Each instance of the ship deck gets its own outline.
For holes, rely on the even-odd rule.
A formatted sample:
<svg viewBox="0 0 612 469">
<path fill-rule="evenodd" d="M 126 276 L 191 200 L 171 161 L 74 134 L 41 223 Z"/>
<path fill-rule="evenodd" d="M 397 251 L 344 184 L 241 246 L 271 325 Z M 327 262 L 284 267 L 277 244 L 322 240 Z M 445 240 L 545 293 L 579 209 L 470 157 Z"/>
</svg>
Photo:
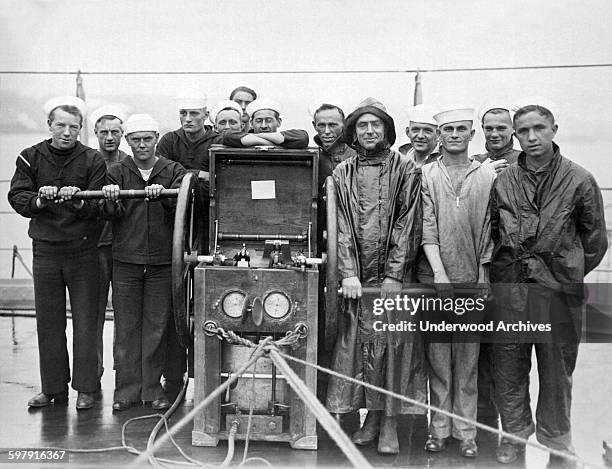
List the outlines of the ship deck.
<svg viewBox="0 0 612 469">
<path fill-rule="evenodd" d="M 109 448 L 121 445 L 122 425 L 129 419 L 154 413 L 151 409 L 137 407 L 114 415 L 111 408 L 113 395 L 112 348 L 112 322 L 107 322 L 105 329 L 105 372 L 102 383 L 102 397 L 91 410 L 77 412 L 75 408 L 76 392 L 71 390 L 68 405 L 53 405 L 38 409 L 27 409 L 27 399 L 39 391 L 38 358 L 35 321 L 32 317 L 0 317 L 0 416 L 0 449 L 56 447 L 75 449 Z M 573 424 L 574 444 L 579 456 L 592 465 L 602 466 L 602 440 L 612 438 L 612 348 L 610 344 L 582 344 L 574 377 Z M 425 417 L 405 417 L 400 418 L 399 429 L 401 452 L 396 456 L 378 456 L 375 446 L 363 448 L 363 452 L 374 467 L 446 468 L 480 468 L 499 467 L 494 458 L 496 438 L 489 435 L 478 435 L 480 456 L 474 460 L 460 458 L 456 442 L 451 444 L 444 453 L 436 454 L 426 453 L 423 449 L 427 428 Z M 319 431 L 319 451 L 292 450 L 287 443 L 250 442 L 248 456 L 264 458 L 274 467 L 350 467 L 348 460 L 324 431 Z M 69 467 L 124 467 L 135 461 L 137 457 L 125 451 L 91 453 L 71 453 Z M 186 454 L 210 466 L 220 466 L 227 453 L 227 441 L 213 448 L 191 446 L 191 424 L 187 424 L 175 438 Z M 136 421 L 126 429 L 126 443 L 143 451 L 156 419 Z M 545 467 L 549 456 L 536 449 L 528 448 L 525 457 L 509 467 Z M 193 408 L 193 379 L 184 403 L 171 418 L 170 423 L 175 422 Z M 155 456 L 184 461 L 169 442 Z M 244 442 L 237 442 L 232 465 L 236 466 L 242 461 Z M 533 402 L 537 401 L 537 378 L 534 365 L 531 388 Z M 345 422 L 346 432 L 355 431 L 358 422 L 356 417 Z M 263 466 L 261 462 L 252 462 L 247 467 Z M 0 461 L 8 461 L 5 453 L 0 455 Z M 147 461 L 137 467 L 151 467 Z"/>
</svg>

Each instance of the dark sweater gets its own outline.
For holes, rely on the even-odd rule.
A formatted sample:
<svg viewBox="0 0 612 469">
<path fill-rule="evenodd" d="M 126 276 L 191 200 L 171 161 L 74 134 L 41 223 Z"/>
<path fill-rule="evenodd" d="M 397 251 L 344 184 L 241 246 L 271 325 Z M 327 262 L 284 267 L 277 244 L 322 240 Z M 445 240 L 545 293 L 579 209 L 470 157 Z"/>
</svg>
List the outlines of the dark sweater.
<svg viewBox="0 0 612 469">
<path fill-rule="evenodd" d="M 220 138 L 218 134 L 206 125 L 204 135 L 198 139 L 194 141 L 189 140 L 182 128 L 166 133 L 160 140 L 157 146 L 156 153 L 168 159 L 180 163 L 186 170 L 193 170 L 190 172 L 208 171 L 209 165 L 209 148 L 214 143 L 220 143 Z"/>
<path fill-rule="evenodd" d="M 100 190 L 104 182 L 106 170 L 104 160 L 97 151 L 78 142 L 70 151 L 51 151 L 50 140 L 46 140 L 22 151 L 16 161 L 16 170 L 11 182 L 8 198 L 9 202 L 16 212 L 27 218 L 31 218 L 28 233 L 31 238 L 39 241 L 64 242 L 93 237 L 97 240 L 99 233 L 99 224 L 95 222 L 99 212 L 96 200 L 85 201 L 83 207 L 77 210 L 71 202 L 52 204 L 40 209 L 36 205 L 39 188 L 45 186 L 55 186 L 59 188 L 67 186 L 75 186 L 82 190 Z"/>
<path fill-rule="evenodd" d="M 128 263 L 157 265 L 170 264 L 172 257 L 172 241 L 176 200 L 170 198 L 147 201 L 140 199 L 126 199 L 118 202 L 106 201 L 104 208 L 105 216 L 113 219 L 112 230 L 113 234 L 112 247 L 113 259 Z M 122 189 L 130 189 L 141 190 L 150 185 L 159 184 L 166 188 L 178 188 L 186 171 L 181 165 L 161 156 L 153 167 L 149 179 L 145 182 L 132 158 L 128 157 L 108 168 L 107 184 L 116 184 Z"/>
</svg>

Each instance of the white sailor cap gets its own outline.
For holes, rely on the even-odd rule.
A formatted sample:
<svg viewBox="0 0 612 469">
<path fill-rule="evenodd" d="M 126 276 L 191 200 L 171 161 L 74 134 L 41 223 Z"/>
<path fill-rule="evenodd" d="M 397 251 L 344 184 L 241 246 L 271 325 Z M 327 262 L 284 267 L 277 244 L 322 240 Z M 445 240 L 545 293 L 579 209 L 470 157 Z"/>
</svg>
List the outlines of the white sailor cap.
<svg viewBox="0 0 612 469">
<path fill-rule="evenodd" d="M 197 90 L 190 89 L 182 91 L 176 98 L 176 106 L 179 111 L 185 109 L 201 109 L 206 108 L 207 104 L 207 98 L 205 94 Z"/>
<path fill-rule="evenodd" d="M 125 121 L 127 116 L 127 109 L 125 105 L 113 103 L 109 103 L 98 108 L 93 111 L 90 116 L 90 120 L 92 127 L 95 131 L 95 126 L 102 116 L 113 116 L 121 121 L 122 125 Z"/>
<path fill-rule="evenodd" d="M 478 113 L 478 118 L 482 123 L 485 114 L 494 109 L 500 109 L 508 111 L 512 115 L 513 114 L 512 110 L 512 106 L 508 103 L 500 101 L 487 101 L 479 108 Z"/>
<path fill-rule="evenodd" d="M 142 132 L 149 131 L 159 133 L 159 124 L 153 117 L 148 114 L 132 114 L 127 120 L 124 125 L 126 135 L 136 132 Z"/>
<path fill-rule="evenodd" d="M 456 105 L 451 105 L 444 108 L 441 111 L 434 115 L 434 119 L 436 120 L 438 127 L 448 123 L 462 121 L 474 121 L 474 109 L 464 105 L 458 104 L 454 104 Z"/>
<path fill-rule="evenodd" d="M 559 109 L 557 105 L 549 99 L 545 97 L 539 96 L 532 96 L 518 99 L 512 106 L 512 110 L 515 112 L 524 107 L 531 105 L 535 105 L 546 109 L 552 113 L 555 123 L 557 123 L 559 118 Z"/>
<path fill-rule="evenodd" d="M 215 125 L 217 115 L 222 111 L 228 109 L 235 110 L 239 115 L 239 120 L 243 113 L 242 109 L 240 105 L 234 101 L 230 100 L 223 100 L 219 102 L 211 109 L 209 117 L 211 122 Z"/>
<path fill-rule="evenodd" d="M 275 111 L 281 116 L 281 108 L 279 103 L 273 100 L 264 98 L 260 98 L 255 100 L 248 105 L 245 111 L 251 119 L 257 111 L 267 109 Z"/>
<path fill-rule="evenodd" d="M 80 112 L 83 118 L 85 118 L 87 111 L 87 106 L 85 102 L 81 99 L 75 96 L 58 96 L 50 99 L 45 103 L 43 107 L 46 117 L 48 118 L 53 110 L 60 106 L 73 106 L 77 108 Z"/>
<path fill-rule="evenodd" d="M 422 123 L 437 126 L 438 124 L 434 117 L 438 113 L 438 109 L 431 105 L 423 104 L 419 104 L 407 110 L 408 120 L 410 122 Z"/>
</svg>

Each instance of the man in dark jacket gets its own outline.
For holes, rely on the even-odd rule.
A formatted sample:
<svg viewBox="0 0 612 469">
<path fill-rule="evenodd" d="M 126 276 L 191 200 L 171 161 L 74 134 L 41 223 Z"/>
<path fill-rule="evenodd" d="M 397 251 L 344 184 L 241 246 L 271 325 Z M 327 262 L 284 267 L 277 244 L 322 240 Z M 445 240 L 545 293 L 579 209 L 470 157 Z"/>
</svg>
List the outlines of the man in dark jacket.
<svg viewBox="0 0 612 469">
<path fill-rule="evenodd" d="M 383 295 L 395 295 L 401 290 L 403 280 L 409 275 L 420 242 L 421 222 L 420 197 L 420 175 L 413 162 L 389 148 L 395 141 L 394 122 L 382 104 L 373 98 L 367 98 L 347 119 L 345 131 L 349 144 L 358 154 L 339 164 L 333 173 L 338 195 L 338 267 L 344 300 L 336 345 L 333 354 L 331 368 L 338 372 L 422 401 L 426 398 L 422 343 L 405 333 L 377 332 L 374 327 L 373 303 L 361 300 L 363 285 L 381 287 Z M 380 394 L 337 378 L 330 377 L 326 405 L 330 412 L 344 414 L 366 406 L 368 414 L 363 427 L 351 437 L 356 444 L 364 445 L 378 439 L 378 451 L 387 455 L 400 452 L 395 417 L 401 413 L 419 413 L 419 410 Z"/>
<path fill-rule="evenodd" d="M 318 222 L 319 232 L 317 245 L 323 247 L 323 238 L 322 234 L 326 227 L 326 213 L 323 204 L 323 197 L 325 194 L 325 179 L 330 176 L 339 163 L 351 157 L 356 155 L 356 151 L 346 144 L 344 133 L 345 123 L 345 116 L 343 110 L 338 106 L 331 104 L 322 104 L 314 111 L 312 124 L 317 134 L 314 138 L 315 143 L 320 147 L 319 164 L 319 177 Z"/>
<path fill-rule="evenodd" d="M 250 117 L 251 130 L 247 132 L 228 132 L 223 135 L 222 143 L 227 146 L 240 148 L 244 147 L 263 146 L 269 146 L 274 145 L 290 149 L 299 149 L 308 147 L 309 138 L 306 131 L 297 129 L 292 129 L 284 131 L 279 131 L 282 122 L 280 106 L 277 102 L 267 99 L 257 99 L 249 104 L 246 109 L 246 112 Z"/>
<path fill-rule="evenodd" d="M 317 134 L 314 138 L 315 143 L 320 147 L 321 151 L 319 161 L 319 180 L 323 183 L 339 163 L 352 156 L 356 155 L 356 151 L 347 145 L 344 134 L 345 120 L 345 115 L 342 109 L 336 105 L 323 103 L 314 111 L 312 124 Z"/>
<path fill-rule="evenodd" d="M 128 156 L 119 148 L 123 134 L 122 124 L 125 119 L 124 111 L 121 106 L 109 104 L 96 109 L 90 117 L 99 146 L 99 151 L 105 162 L 107 168 L 112 164 L 117 162 Z M 100 381 L 104 371 L 103 362 L 103 333 L 108 297 L 112 276 L 112 254 L 111 250 L 112 234 L 111 223 L 105 220 L 98 243 L 99 287 L 98 318 L 98 326 L 97 330 L 98 346 L 97 352 L 98 358 L 98 380 Z"/>
<path fill-rule="evenodd" d="M 186 90 L 176 98 L 181 128 L 163 135 L 156 148 L 157 154 L 180 164 L 198 177 L 202 205 L 205 209 L 203 219 L 199 221 L 199 236 L 202 240 L 202 251 L 207 253 L 208 245 L 209 159 L 209 148 L 214 143 L 219 143 L 217 133 L 209 126 L 204 124 L 208 116 L 207 100 L 204 94 L 195 90 Z M 174 330 L 169 330 L 167 362 L 164 367 L 164 388 L 172 400 L 183 386 L 184 375 L 187 370 L 187 357 L 185 349 L 180 346 L 178 338 Z"/>
<path fill-rule="evenodd" d="M 112 232 L 113 276 L 113 304 L 115 312 L 115 336 L 114 353 L 116 376 L 113 410 L 122 411 L 142 401 L 151 403 L 152 408 L 157 410 L 167 409 L 171 404 L 161 388 L 160 381 L 166 354 L 166 338 L 169 330 L 174 331 L 171 300 L 171 256 L 175 199 L 157 200 L 162 189 L 178 187 L 186 171 L 180 164 L 155 155 L 155 147 L 158 137 L 158 123 L 146 114 L 135 114 L 126 121 L 126 138 L 134 155 L 110 166 L 107 179 L 109 184 L 103 187 L 106 199 L 105 212 L 113 221 Z M 120 189 L 145 189 L 148 201 L 128 199 L 124 201 L 116 199 Z"/>
<path fill-rule="evenodd" d="M 517 318 L 550 324 L 552 332 L 535 343 L 533 338 L 515 335 L 513 343 L 497 343 L 493 345 L 494 377 L 496 401 L 504 430 L 520 438 L 528 438 L 534 431 L 529 395 L 529 376 L 532 349 L 535 348 L 538 366 L 539 386 L 535 432 L 539 442 L 551 448 L 572 454 L 570 415 L 572 382 L 581 332 L 582 302 L 582 284 L 585 276 L 598 265 L 607 249 L 607 237 L 601 192 L 591 174 L 562 155 L 558 146 L 553 141 L 558 128 L 554 105 L 543 98 L 528 98 L 518 105 L 513 121 L 515 134 L 523 150 L 516 163 L 498 174 L 491 193 L 491 225 L 494 244 L 490 273 L 499 319 L 511 322 Z M 497 461 L 510 464 L 525 447 L 503 439 L 497 451 Z"/>
<path fill-rule="evenodd" d="M 211 127 L 205 124 L 208 114 L 206 97 L 200 93 L 189 91 L 177 98 L 177 105 L 181 127 L 162 136 L 157 146 L 157 154 L 179 163 L 185 168 L 194 173 L 203 181 L 208 181 L 208 149 L 217 135 Z"/>
<path fill-rule="evenodd" d="M 86 107 L 83 101 L 73 96 L 51 99 L 45 107 L 51 138 L 21 152 L 16 161 L 16 169 L 8 196 L 11 206 L 21 215 L 31 219 L 28 233 L 33 241 L 33 272 L 39 355 L 42 391 L 27 402 L 30 407 L 42 407 L 52 403 L 65 403 L 68 399 L 68 384 L 71 380 L 68 353 L 66 347 L 66 287 L 70 296 L 73 330 L 73 366 L 72 387 L 78 391 L 76 409 L 88 409 L 94 405 L 94 394 L 98 387 L 97 370 L 97 335 L 98 269 L 96 244 L 99 234 L 97 202 L 70 200 L 78 190 L 100 190 L 105 179 L 105 164 L 98 152 L 81 144 L 77 139 L 81 129 Z"/>
<path fill-rule="evenodd" d="M 508 104 L 495 101 L 491 101 L 484 104 L 479 111 L 479 116 L 485 139 L 485 153 L 474 155 L 472 158 L 484 164 L 492 164 L 495 171 L 499 173 L 510 165 L 516 163 L 520 151 L 513 149 L 513 139 L 514 131 Z M 494 403 L 493 379 L 492 374 L 492 349 L 491 344 L 481 342 L 478 367 L 478 420 L 497 427 L 498 413 Z M 488 305 L 492 307 L 491 301 Z"/>
<path fill-rule="evenodd" d="M 345 123 L 345 113 L 338 105 L 324 103 L 314 105 L 313 120 L 313 127 L 317 133 L 314 138 L 315 143 L 320 147 L 318 171 L 319 184 L 317 220 L 317 245 L 319 250 L 318 255 L 324 250 L 325 242 L 323 234 L 327 227 L 327 223 L 325 203 L 326 179 L 330 176 L 337 165 L 348 158 L 356 155 L 355 150 L 346 144 L 344 133 Z M 325 350 L 325 328 L 326 308 L 324 295 L 320 295 L 319 302 L 319 350 Z M 326 266 L 322 266 L 319 277 L 320 291 L 323 291 L 325 280 L 325 272 Z M 320 353 L 319 361 L 323 366 L 327 366 L 330 357 L 329 353 Z"/>
<path fill-rule="evenodd" d="M 508 105 L 490 102 L 483 105 L 480 110 L 479 114 L 485 139 L 485 145 L 486 153 L 475 155 L 474 159 L 484 164 L 493 164 L 497 174 L 510 165 L 516 163 L 520 151 L 513 149 L 513 137 L 514 131 Z"/>
</svg>

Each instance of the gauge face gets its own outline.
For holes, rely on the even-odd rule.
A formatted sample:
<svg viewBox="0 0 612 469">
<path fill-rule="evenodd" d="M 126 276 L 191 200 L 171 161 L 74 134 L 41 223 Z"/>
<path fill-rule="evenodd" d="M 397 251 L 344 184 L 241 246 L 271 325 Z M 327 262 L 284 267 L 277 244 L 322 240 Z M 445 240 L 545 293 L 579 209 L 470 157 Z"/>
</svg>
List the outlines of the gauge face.
<svg viewBox="0 0 612 469">
<path fill-rule="evenodd" d="M 222 309 L 224 313 L 233 318 L 238 318 L 242 316 L 243 309 L 246 296 L 243 292 L 239 291 L 231 291 L 226 293 L 222 301 Z"/>
<path fill-rule="evenodd" d="M 265 297 L 263 306 L 266 314 L 273 318 L 278 319 L 282 318 L 289 313 L 291 304 L 289 299 L 284 293 L 278 292 L 271 292 Z"/>
</svg>

